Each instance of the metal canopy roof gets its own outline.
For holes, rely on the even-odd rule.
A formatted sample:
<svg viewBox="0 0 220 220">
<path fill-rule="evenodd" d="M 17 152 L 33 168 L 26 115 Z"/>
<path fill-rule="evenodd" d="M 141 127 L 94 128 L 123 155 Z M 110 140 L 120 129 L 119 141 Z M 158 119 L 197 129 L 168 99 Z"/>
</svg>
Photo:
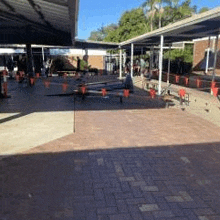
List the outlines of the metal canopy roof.
<svg viewBox="0 0 220 220">
<path fill-rule="evenodd" d="M 119 47 L 119 43 L 103 42 L 98 41 L 84 40 L 76 40 L 74 47 L 74 48 L 87 49 L 118 49 Z"/>
<path fill-rule="evenodd" d="M 202 13 L 180 21 L 166 26 L 162 28 L 153 31 L 131 39 L 120 43 L 120 47 L 124 48 L 128 47 L 132 42 L 136 46 L 151 46 L 160 44 L 160 36 L 163 35 L 165 44 L 170 44 L 170 43 L 183 41 L 210 36 L 217 35 L 220 30 L 220 7 L 214 9 L 207 12 Z"/>
<path fill-rule="evenodd" d="M 0 0 L 0 44 L 25 44 L 29 43 L 33 44 L 56 45 L 73 45 L 75 37 L 77 24 L 78 14 L 78 0 Z"/>
</svg>

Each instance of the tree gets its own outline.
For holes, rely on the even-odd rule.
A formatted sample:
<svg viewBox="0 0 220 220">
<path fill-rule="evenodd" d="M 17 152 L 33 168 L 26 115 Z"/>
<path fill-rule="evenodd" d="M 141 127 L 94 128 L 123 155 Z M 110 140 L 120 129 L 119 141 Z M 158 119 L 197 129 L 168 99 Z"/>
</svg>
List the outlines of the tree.
<svg viewBox="0 0 220 220">
<path fill-rule="evenodd" d="M 103 41 L 108 34 L 110 32 L 116 30 L 118 26 L 115 24 L 109 24 L 111 25 L 103 26 L 96 31 L 92 31 L 89 38 L 87 39 L 91 40 L 98 41 Z"/>
<path fill-rule="evenodd" d="M 191 45 L 186 45 L 184 49 L 174 49 L 170 51 L 170 54 L 169 51 L 166 51 L 164 54 L 164 58 L 167 59 L 170 57 L 171 60 L 174 60 L 181 57 L 183 60 L 183 62 L 190 63 L 194 62 L 193 61 L 193 46 Z"/>
<path fill-rule="evenodd" d="M 201 13 L 211 10 L 207 7 L 202 7 L 199 11 L 199 13 Z"/>
<path fill-rule="evenodd" d="M 166 0 L 168 6 L 164 7 L 163 21 L 163 25 L 167 25 L 171 23 L 173 23 L 191 16 L 196 13 L 196 6 L 190 6 L 191 2 L 190 0 L 186 0 L 180 4 L 179 5 L 179 0 Z"/>
<path fill-rule="evenodd" d="M 145 33 L 149 31 L 149 26 L 147 20 L 145 16 L 142 8 L 137 8 L 139 9 L 134 9 L 130 11 L 126 11 L 122 16 L 120 19 L 118 28 L 112 31 L 109 31 L 108 34 L 104 40 L 104 41 L 109 42 L 107 41 L 114 42 L 121 42 L 140 35 Z"/>
<path fill-rule="evenodd" d="M 158 0 L 146 0 L 142 5 L 143 9 L 144 7 L 147 13 L 147 17 L 150 18 L 150 27 L 151 29 L 149 30 L 153 31 L 153 21 L 156 11 L 156 5 L 158 2 Z"/>
</svg>

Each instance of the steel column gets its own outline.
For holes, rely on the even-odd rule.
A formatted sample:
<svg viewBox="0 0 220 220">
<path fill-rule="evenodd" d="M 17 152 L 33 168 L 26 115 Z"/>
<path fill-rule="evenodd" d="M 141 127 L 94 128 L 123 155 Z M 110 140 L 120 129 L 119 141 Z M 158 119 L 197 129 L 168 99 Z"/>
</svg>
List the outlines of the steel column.
<svg viewBox="0 0 220 220">
<path fill-rule="evenodd" d="M 34 77 L 33 62 L 33 58 L 31 44 L 26 44 L 27 54 L 27 75 L 30 77 Z"/>
<path fill-rule="evenodd" d="M 119 65 L 119 77 L 121 80 L 122 76 L 122 51 L 121 47 L 119 47 L 120 49 L 119 48 L 120 52 L 119 50 L 120 54 Z"/>
<path fill-rule="evenodd" d="M 170 57 L 171 47 L 171 43 L 169 46 L 169 53 L 168 66 L 167 80 L 167 87 L 169 85 L 170 73 L 170 67 L 171 61 Z"/>
<path fill-rule="evenodd" d="M 216 80 L 215 79 L 215 73 L 216 69 L 217 57 L 218 47 L 219 33 L 218 33 L 216 37 L 215 48 L 214 62 L 213 67 L 213 72 L 212 81 Z"/>
<path fill-rule="evenodd" d="M 43 63 L 45 61 L 44 48 L 43 46 L 42 48 L 42 55 Z"/>
<path fill-rule="evenodd" d="M 161 95 L 161 87 L 162 75 L 163 59 L 163 49 L 164 37 L 165 36 L 161 35 L 160 44 L 160 48 L 159 63 L 159 82 L 158 91 L 158 95 Z"/>
<path fill-rule="evenodd" d="M 142 78 L 144 77 L 143 68 L 142 70 L 141 59 L 143 58 L 139 59 L 140 61 L 140 73 L 142 74 L 140 74 Z M 141 47 L 141 55 L 143 55 L 143 47 Z"/>
<path fill-rule="evenodd" d="M 205 72 L 207 75 L 208 71 L 209 65 L 209 60 L 210 46 L 210 35 L 209 37 L 208 46 L 206 60 L 206 67 Z"/>
<path fill-rule="evenodd" d="M 150 74 L 152 77 L 152 71 L 153 57 L 153 47 L 151 47 L 150 50 L 150 57 L 149 68 Z"/>
<path fill-rule="evenodd" d="M 133 79 L 133 57 L 134 49 L 134 45 L 132 42 L 131 47 L 131 76 Z"/>
</svg>

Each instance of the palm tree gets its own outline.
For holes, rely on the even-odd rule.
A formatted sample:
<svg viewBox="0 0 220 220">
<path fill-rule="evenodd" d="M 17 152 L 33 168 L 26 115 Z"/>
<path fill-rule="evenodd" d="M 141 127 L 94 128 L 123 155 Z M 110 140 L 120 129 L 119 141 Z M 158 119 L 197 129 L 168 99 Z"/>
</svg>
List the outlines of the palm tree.
<svg viewBox="0 0 220 220">
<path fill-rule="evenodd" d="M 161 24 L 162 16 L 164 12 L 164 9 L 162 5 L 162 0 L 158 0 L 158 4 L 156 5 L 157 11 L 159 15 L 159 22 L 158 25 L 160 29 L 162 25 Z"/>
<path fill-rule="evenodd" d="M 150 19 L 150 23 L 151 31 L 153 31 L 153 19 L 155 15 L 156 11 L 156 5 L 158 2 L 158 0 L 146 0 L 142 5 L 142 7 L 146 9 L 147 10 L 147 14 Z"/>
</svg>

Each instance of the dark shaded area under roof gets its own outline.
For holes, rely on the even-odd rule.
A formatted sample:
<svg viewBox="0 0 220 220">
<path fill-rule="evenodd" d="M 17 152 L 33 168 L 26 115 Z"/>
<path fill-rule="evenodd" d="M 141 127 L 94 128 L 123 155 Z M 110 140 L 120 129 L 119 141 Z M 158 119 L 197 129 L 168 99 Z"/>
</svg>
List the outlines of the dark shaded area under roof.
<svg viewBox="0 0 220 220">
<path fill-rule="evenodd" d="M 89 41 L 80 40 L 76 40 L 75 43 L 74 48 L 81 49 L 118 49 L 119 45 L 118 43 L 114 43 L 102 42 L 91 41 L 87 40 Z"/>
<path fill-rule="evenodd" d="M 78 12 L 78 0 L 0 0 L 0 44 L 33 44 L 56 45 L 69 46 L 73 45 L 75 38 L 77 24 Z"/>
</svg>

